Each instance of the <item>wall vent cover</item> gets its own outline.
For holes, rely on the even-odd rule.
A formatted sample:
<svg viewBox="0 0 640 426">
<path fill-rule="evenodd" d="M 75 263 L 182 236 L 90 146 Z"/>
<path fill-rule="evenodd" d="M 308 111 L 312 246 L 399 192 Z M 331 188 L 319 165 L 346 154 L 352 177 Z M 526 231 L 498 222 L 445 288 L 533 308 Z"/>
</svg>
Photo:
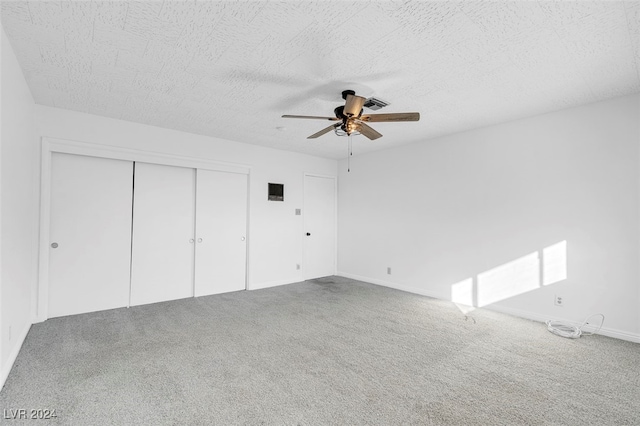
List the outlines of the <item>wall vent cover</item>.
<svg viewBox="0 0 640 426">
<path fill-rule="evenodd" d="M 389 105 L 389 103 L 381 100 L 377 98 L 372 97 L 368 99 L 364 102 L 364 107 L 368 108 L 372 110 L 378 110 L 385 107 Z"/>
</svg>

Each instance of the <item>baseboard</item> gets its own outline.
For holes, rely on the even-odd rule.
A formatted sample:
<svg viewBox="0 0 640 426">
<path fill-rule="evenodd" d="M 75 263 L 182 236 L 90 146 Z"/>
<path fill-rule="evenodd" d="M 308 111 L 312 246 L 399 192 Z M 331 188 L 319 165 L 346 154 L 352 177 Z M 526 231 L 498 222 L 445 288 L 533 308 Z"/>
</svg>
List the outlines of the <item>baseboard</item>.
<svg viewBox="0 0 640 426">
<path fill-rule="evenodd" d="M 247 290 L 256 290 L 285 285 L 303 281 L 304 280 L 293 280 L 295 281 L 287 280 L 277 280 L 275 281 L 266 282 L 260 283 L 252 284 L 248 286 Z"/>
<path fill-rule="evenodd" d="M 17 337 L 16 343 L 10 353 L 6 363 L 2 367 L 0 371 L 0 391 L 3 387 L 13 366 L 21 348 L 31 327 L 31 324 L 27 323 L 23 330 Z"/>
<path fill-rule="evenodd" d="M 343 272 L 338 272 L 339 276 L 399 290 L 443 300 L 450 301 L 449 295 L 444 295 L 434 292 L 398 284 L 388 281 L 375 279 L 371 278 Z M 555 319 L 564 320 L 560 318 L 550 318 L 546 316 L 532 312 L 498 306 L 485 306 L 478 309 L 486 309 L 544 323 L 546 321 L 550 319 Z M 640 343 L 640 334 L 632 333 L 611 328 L 606 327 L 602 327 L 597 334 L 615 338 L 636 343 Z M 576 322 L 567 320 L 571 324 Z"/>
<path fill-rule="evenodd" d="M 371 278 L 343 272 L 338 271 L 337 275 L 343 277 L 378 285 L 395 289 L 425 296 L 442 300 L 449 300 L 447 297 L 435 292 L 425 290 L 413 287 L 403 285 L 389 281 L 376 279 Z"/>
<path fill-rule="evenodd" d="M 486 309 L 511 315 L 522 318 L 544 323 L 548 320 L 558 320 L 567 322 L 569 324 L 580 325 L 580 323 L 562 318 L 551 318 L 537 313 L 499 306 L 485 306 L 484 309 Z M 616 329 L 605 327 L 603 326 L 598 332 L 598 334 L 619 339 L 636 343 L 640 343 L 640 334 L 632 333 Z"/>
</svg>

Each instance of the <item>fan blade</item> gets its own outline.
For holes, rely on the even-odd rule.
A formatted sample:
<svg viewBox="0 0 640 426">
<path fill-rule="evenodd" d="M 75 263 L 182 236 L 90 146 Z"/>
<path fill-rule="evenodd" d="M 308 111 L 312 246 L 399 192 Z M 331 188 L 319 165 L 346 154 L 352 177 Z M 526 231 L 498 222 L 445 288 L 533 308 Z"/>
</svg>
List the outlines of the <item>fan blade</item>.
<svg viewBox="0 0 640 426">
<path fill-rule="evenodd" d="M 349 94 L 346 98 L 346 101 L 343 113 L 349 117 L 357 117 L 359 116 L 366 98 L 359 96 Z"/>
<path fill-rule="evenodd" d="M 359 119 L 366 122 L 390 122 L 413 121 L 419 121 L 421 115 L 417 112 L 411 112 L 407 113 L 396 113 L 378 114 L 374 114 L 364 115 Z"/>
<path fill-rule="evenodd" d="M 287 118 L 308 119 L 316 119 L 323 120 L 336 121 L 340 120 L 339 118 L 335 117 L 313 116 L 293 115 L 282 115 L 282 118 Z"/>
<path fill-rule="evenodd" d="M 361 134 L 365 136 L 371 140 L 374 140 L 383 136 L 383 135 L 378 132 L 366 124 L 364 123 L 359 123 L 358 126 L 358 130 Z"/>
<path fill-rule="evenodd" d="M 333 130 L 339 126 L 340 126 L 340 122 L 336 124 L 332 125 L 312 135 L 307 137 L 307 139 L 313 139 L 323 135 Z"/>
</svg>

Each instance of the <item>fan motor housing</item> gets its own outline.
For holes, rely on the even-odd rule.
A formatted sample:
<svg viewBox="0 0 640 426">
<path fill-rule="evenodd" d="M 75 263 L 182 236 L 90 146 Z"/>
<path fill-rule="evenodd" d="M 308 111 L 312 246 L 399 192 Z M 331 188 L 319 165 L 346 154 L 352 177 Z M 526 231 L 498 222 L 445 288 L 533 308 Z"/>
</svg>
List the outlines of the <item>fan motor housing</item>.
<svg viewBox="0 0 640 426">
<path fill-rule="evenodd" d="M 340 105 L 342 106 L 339 106 L 334 109 L 334 113 L 336 117 L 344 121 L 351 117 L 349 117 L 344 114 L 344 110 L 345 106 L 344 105 Z M 357 116 L 358 117 L 362 114 L 363 110 L 362 108 Z"/>
</svg>

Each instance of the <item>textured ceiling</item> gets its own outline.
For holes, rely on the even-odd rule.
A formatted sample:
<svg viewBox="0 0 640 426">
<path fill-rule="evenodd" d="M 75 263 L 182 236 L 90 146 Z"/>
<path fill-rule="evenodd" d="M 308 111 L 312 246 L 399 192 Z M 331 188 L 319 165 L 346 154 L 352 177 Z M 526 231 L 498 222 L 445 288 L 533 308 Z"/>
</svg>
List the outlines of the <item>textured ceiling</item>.
<svg viewBox="0 0 640 426">
<path fill-rule="evenodd" d="M 349 88 L 364 96 L 374 95 L 391 104 L 380 112 L 419 111 L 422 121 L 409 123 L 376 123 L 372 126 L 385 136 L 373 142 L 361 136 L 353 137 L 355 153 L 394 146 L 640 91 L 640 2 L 535 1 L 463 2 L 386 1 L 372 2 L 287 1 L 283 2 L 128 1 L 2 2 L 2 23 L 17 56 L 36 103 L 238 141 L 333 158 L 346 158 L 347 139 L 330 133 L 312 141 L 305 137 L 327 126 L 325 121 L 281 119 L 281 114 L 332 115 L 334 108 L 343 102 L 339 92 Z"/>
</svg>

